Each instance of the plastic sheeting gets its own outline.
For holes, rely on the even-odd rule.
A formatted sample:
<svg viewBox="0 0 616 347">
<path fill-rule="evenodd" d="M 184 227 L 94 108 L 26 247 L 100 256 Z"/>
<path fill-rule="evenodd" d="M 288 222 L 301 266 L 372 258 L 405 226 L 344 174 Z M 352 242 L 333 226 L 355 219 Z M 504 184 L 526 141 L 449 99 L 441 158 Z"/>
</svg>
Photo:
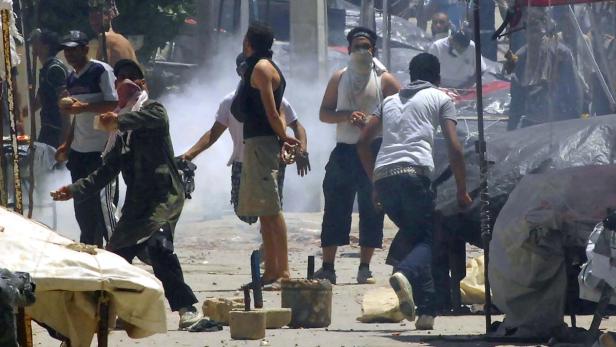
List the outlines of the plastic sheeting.
<svg viewBox="0 0 616 347">
<path fill-rule="evenodd" d="M 493 219 L 495 218 L 507 199 L 509 194 L 523 177 L 530 173 L 543 172 L 550 169 L 560 169 L 592 165 L 613 164 L 616 153 L 616 115 L 602 117 L 565 121 L 539 125 L 508 132 L 487 130 L 486 134 L 487 148 L 487 159 L 490 164 L 488 175 L 490 201 Z M 456 200 L 456 189 L 453 177 L 450 177 L 437 188 L 437 208 L 447 217 L 456 217 L 459 212 Z M 466 140 L 465 154 L 467 181 L 467 189 L 471 192 L 477 192 L 479 188 L 479 159 L 474 147 L 475 139 Z M 448 168 L 447 152 L 442 149 L 437 151 L 435 176 L 442 174 Z M 464 218 L 479 223 L 479 211 L 478 198 L 470 209 L 463 212 Z"/>
<path fill-rule="evenodd" d="M 495 223 L 490 249 L 489 278 L 492 286 L 493 302 L 506 316 L 500 331 L 517 328 L 516 337 L 547 337 L 556 329 L 564 326 L 563 316 L 565 311 L 566 285 L 565 247 L 585 247 L 587 240 L 597 221 L 606 218 L 607 209 L 616 207 L 616 165 L 603 165 L 572 168 L 525 176 L 510 195 Z M 588 156 L 601 155 L 600 151 L 596 153 L 589 151 Z"/>
<path fill-rule="evenodd" d="M 166 333 L 166 315 L 162 285 L 154 276 L 146 271 L 129 264 L 122 258 L 112 253 L 98 249 L 91 255 L 88 250 L 81 252 L 74 242 L 55 233 L 43 226 L 19 215 L 0 208 L 0 254 L 11 255 L 0 257 L 0 267 L 13 271 L 29 272 L 36 285 L 36 301 L 34 305 L 27 308 L 26 312 L 35 320 L 45 324 L 71 340 L 71 345 L 75 347 L 88 347 L 97 328 L 97 299 L 96 291 L 105 291 L 110 298 L 110 326 L 115 325 L 115 314 L 127 323 L 127 334 L 133 338 L 142 338 L 158 333 Z"/>
<path fill-rule="evenodd" d="M 614 231 L 604 228 L 603 223 L 599 223 L 590 236 L 586 249 L 586 253 L 588 261 L 583 266 L 578 278 L 580 289 L 580 298 L 595 302 L 599 302 L 601 295 L 603 285 L 606 284 L 613 288 L 616 288 L 616 266 L 614 266 L 616 259 L 616 235 Z M 610 304 L 616 304 L 616 296 L 613 295 L 610 299 Z"/>
</svg>

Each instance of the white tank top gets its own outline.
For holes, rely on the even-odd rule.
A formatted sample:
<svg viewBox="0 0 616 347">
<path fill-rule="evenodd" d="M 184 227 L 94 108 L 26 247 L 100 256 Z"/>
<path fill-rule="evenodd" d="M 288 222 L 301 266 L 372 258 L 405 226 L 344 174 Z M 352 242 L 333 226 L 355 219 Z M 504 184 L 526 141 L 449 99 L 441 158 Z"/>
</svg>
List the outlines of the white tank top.
<svg viewBox="0 0 616 347">
<path fill-rule="evenodd" d="M 373 68 L 369 79 L 364 89 L 359 93 L 354 93 L 352 86 L 351 76 L 345 68 L 341 77 L 338 88 L 337 111 L 360 111 L 370 116 L 381 103 L 383 99 L 381 84 L 381 78 L 384 71 L 378 71 Z M 353 144 L 357 144 L 362 130 L 348 122 L 337 123 L 336 136 L 337 143 Z"/>
</svg>

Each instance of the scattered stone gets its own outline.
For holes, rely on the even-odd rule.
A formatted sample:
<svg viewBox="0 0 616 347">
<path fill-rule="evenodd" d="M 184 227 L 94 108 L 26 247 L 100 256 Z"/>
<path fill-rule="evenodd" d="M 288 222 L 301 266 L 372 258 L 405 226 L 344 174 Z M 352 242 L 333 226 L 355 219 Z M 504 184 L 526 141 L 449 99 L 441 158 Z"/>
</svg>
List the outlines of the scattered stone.
<svg viewBox="0 0 616 347">
<path fill-rule="evenodd" d="M 267 309 L 261 310 L 266 313 L 266 329 L 279 329 L 283 327 L 288 325 L 291 321 L 292 317 L 292 310 L 287 308 L 282 308 L 278 309 Z"/>
<path fill-rule="evenodd" d="M 381 287 L 370 290 L 365 293 L 362 303 L 362 316 L 357 318 L 358 321 L 365 323 L 400 323 L 404 318 L 399 308 L 399 302 L 394 290 L 388 287 Z"/>
<path fill-rule="evenodd" d="M 207 298 L 203 304 L 203 315 L 208 317 L 212 320 L 222 323 L 224 325 L 229 325 L 229 312 L 235 309 L 244 309 L 244 302 L 242 297 L 235 297 L 233 298 Z"/>
</svg>

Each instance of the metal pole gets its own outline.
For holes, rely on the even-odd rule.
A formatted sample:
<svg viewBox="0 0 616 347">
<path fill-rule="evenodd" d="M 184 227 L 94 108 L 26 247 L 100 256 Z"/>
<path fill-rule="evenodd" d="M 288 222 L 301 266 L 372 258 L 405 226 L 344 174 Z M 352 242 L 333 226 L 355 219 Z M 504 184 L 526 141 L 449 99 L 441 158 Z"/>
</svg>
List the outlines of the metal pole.
<svg viewBox="0 0 616 347">
<path fill-rule="evenodd" d="M 101 19 L 102 27 L 101 31 L 102 31 L 100 40 L 101 48 L 101 60 L 106 63 L 109 63 L 108 51 L 107 50 L 106 31 L 108 30 L 105 24 L 105 12 L 106 6 L 104 5 L 109 3 L 109 1 L 103 1 L 101 4 Z"/>
<path fill-rule="evenodd" d="M 9 125 L 10 129 L 11 140 L 13 159 L 13 173 L 15 192 L 15 212 L 19 213 L 23 213 L 23 206 L 21 184 L 21 178 L 19 164 L 19 158 L 17 134 L 17 118 L 15 112 L 13 89 L 12 62 L 11 59 L 10 34 L 10 19 L 12 14 L 10 10 L 4 9 L 1 10 L 2 26 L 2 34 L 4 53 L 5 75 L 7 86 L 7 94 L 6 96 L 9 106 L 8 110 L 10 123 Z"/>
<path fill-rule="evenodd" d="M 250 0 L 241 0 L 240 9 L 240 34 L 242 38 L 246 33 L 248 29 L 250 21 Z"/>
<path fill-rule="evenodd" d="M 489 246 L 492 236 L 491 231 L 489 207 L 488 176 L 488 166 L 486 158 L 486 146 L 484 128 L 481 62 L 482 57 L 481 52 L 480 10 L 480 0 L 472 0 L 473 7 L 474 29 L 475 53 L 476 95 L 477 93 L 477 114 L 479 138 L 479 142 L 477 147 L 480 163 L 480 218 L 481 232 L 484 250 L 485 298 L 485 305 L 484 310 L 485 314 L 486 334 L 490 333 L 491 323 L 491 295 L 488 270 L 489 258 Z"/>
<path fill-rule="evenodd" d="M 383 18 L 383 59 L 386 67 L 389 69 L 391 68 L 391 48 L 390 44 L 391 36 L 391 23 L 390 4 L 390 0 L 383 0 L 383 10 L 382 14 Z"/>
<path fill-rule="evenodd" d="M 32 59 L 30 43 L 28 39 L 25 42 L 25 49 L 27 76 L 28 88 L 28 114 L 30 118 L 30 137 L 28 155 L 29 162 L 28 193 L 28 218 L 32 218 L 34 204 L 33 199 L 35 181 L 34 172 L 34 141 L 37 132 L 36 127 L 36 119 L 34 109 L 36 86 L 35 74 L 36 68 L 36 58 Z M 22 1 L 20 0 L 17 3 L 21 30 L 25 37 L 29 37 L 32 31 L 29 19 L 30 11 L 31 7 L 29 1 L 25 1 L 25 6 L 22 6 Z"/>
<path fill-rule="evenodd" d="M 364 27 L 371 28 L 369 29 L 375 30 L 375 13 L 374 0 L 362 0 L 361 4 L 360 15 L 360 25 Z"/>
</svg>

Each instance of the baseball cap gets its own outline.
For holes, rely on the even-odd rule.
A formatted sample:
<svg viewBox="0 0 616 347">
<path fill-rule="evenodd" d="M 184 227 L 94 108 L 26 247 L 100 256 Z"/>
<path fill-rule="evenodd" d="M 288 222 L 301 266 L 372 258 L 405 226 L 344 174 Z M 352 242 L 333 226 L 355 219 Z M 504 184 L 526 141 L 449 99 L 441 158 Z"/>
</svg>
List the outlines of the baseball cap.
<svg viewBox="0 0 616 347">
<path fill-rule="evenodd" d="M 87 35 L 80 31 L 74 30 L 69 32 L 69 34 L 62 37 L 60 44 L 63 48 L 71 48 L 81 46 L 85 46 L 88 44 L 89 40 Z"/>
</svg>

